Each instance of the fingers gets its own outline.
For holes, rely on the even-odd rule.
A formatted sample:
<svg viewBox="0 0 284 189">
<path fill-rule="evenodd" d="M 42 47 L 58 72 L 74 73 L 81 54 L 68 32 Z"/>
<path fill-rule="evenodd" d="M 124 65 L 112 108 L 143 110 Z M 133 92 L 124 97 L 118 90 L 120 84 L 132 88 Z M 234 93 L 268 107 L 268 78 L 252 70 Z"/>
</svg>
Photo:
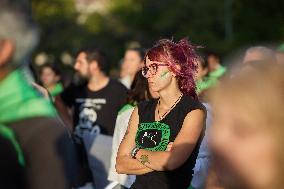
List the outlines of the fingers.
<svg viewBox="0 0 284 189">
<path fill-rule="evenodd" d="M 173 142 L 170 142 L 167 146 L 166 152 L 167 151 L 171 151 L 172 150 Z"/>
</svg>

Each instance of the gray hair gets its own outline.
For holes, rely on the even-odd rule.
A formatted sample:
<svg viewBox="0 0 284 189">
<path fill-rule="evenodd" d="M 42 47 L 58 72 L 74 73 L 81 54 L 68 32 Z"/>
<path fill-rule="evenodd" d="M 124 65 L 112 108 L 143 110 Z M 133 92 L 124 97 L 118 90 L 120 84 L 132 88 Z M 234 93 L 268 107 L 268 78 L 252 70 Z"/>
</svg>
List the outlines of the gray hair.
<svg viewBox="0 0 284 189">
<path fill-rule="evenodd" d="M 248 48 L 245 53 L 245 57 L 246 56 L 251 53 L 257 53 L 259 56 L 257 61 L 261 61 L 276 62 L 276 57 L 274 51 L 269 48 L 262 46 L 254 46 L 249 48 Z"/>
<path fill-rule="evenodd" d="M 27 13 L 17 7 L 8 6 L 7 3 L 0 3 L 0 42 L 3 40 L 9 40 L 13 42 L 15 46 L 15 51 L 11 61 L 12 66 L 16 66 L 24 62 L 29 56 L 36 45 L 38 41 L 38 31 L 36 27 L 30 18 Z"/>
</svg>

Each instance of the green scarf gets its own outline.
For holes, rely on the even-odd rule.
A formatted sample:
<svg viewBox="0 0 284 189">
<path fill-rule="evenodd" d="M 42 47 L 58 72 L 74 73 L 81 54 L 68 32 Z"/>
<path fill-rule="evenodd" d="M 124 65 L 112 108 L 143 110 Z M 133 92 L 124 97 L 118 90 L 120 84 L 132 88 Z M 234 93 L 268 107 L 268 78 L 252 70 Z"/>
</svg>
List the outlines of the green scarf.
<svg viewBox="0 0 284 189">
<path fill-rule="evenodd" d="M 212 77 L 217 79 L 224 75 L 226 73 L 227 69 L 227 68 L 221 65 L 216 70 L 209 73 L 209 77 Z"/>
<path fill-rule="evenodd" d="M 44 99 L 28 82 L 22 70 L 19 69 L 9 74 L 4 80 L 0 81 L 0 134 L 4 137 L 11 141 L 18 155 L 18 160 L 20 165 L 24 165 L 24 157 L 15 135 L 12 129 L 11 129 L 4 125 L 6 124 L 28 118 L 35 117 L 43 116 L 52 117 L 56 116 L 56 112 L 52 105 L 48 99 Z"/>
<path fill-rule="evenodd" d="M 218 81 L 214 78 L 206 77 L 207 78 L 200 79 L 196 81 L 196 90 L 197 94 L 199 94 L 203 91 L 208 89 L 212 87 L 214 87 L 214 86 L 217 82 Z"/>
<path fill-rule="evenodd" d="M 59 94 L 63 91 L 63 87 L 61 83 L 57 83 L 53 89 L 51 90 L 49 90 L 49 91 L 51 95 L 52 97 L 53 95 L 53 97 L 58 95 Z"/>
<path fill-rule="evenodd" d="M 33 117 L 45 116 L 52 117 L 56 115 L 56 112 L 52 105 L 48 99 L 44 99 L 41 94 L 37 91 L 29 84 L 21 70 L 16 70 L 7 76 L 4 80 L 0 82 L 0 123 L 7 123 L 12 122 L 23 119 Z"/>
</svg>

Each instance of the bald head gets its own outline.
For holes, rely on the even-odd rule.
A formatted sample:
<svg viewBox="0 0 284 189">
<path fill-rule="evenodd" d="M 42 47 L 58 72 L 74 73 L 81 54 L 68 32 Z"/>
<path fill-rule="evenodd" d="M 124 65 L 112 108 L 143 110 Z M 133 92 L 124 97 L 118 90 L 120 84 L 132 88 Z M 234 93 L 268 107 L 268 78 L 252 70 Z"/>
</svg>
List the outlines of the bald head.
<svg viewBox="0 0 284 189">
<path fill-rule="evenodd" d="M 266 47 L 262 46 L 254 46 L 256 47 L 251 47 L 247 49 L 244 57 L 243 62 L 244 64 L 248 64 L 254 62 L 263 62 L 272 63 L 276 63 L 276 57 L 274 51 Z"/>
</svg>

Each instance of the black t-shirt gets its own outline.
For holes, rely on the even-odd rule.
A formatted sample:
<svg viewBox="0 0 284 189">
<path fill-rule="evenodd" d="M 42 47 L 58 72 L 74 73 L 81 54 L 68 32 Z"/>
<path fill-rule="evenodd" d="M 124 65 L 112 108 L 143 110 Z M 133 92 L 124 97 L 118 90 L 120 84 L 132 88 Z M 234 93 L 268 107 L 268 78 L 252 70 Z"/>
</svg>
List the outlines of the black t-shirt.
<svg viewBox="0 0 284 189">
<path fill-rule="evenodd" d="M 136 137 L 136 145 L 141 148 L 153 151 L 165 151 L 169 142 L 173 142 L 181 129 L 185 118 L 187 114 L 191 111 L 195 109 L 200 109 L 206 112 L 206 108 L 197 100 L 192 99 L 190 96 L 186 96 L 184 95 L 174 108 L 159 122 L 155 122 L 155 109 L 157 105 L 158 100 L 154 100 L 143 102 L 138 105 L 139 123 L 138 129 Z M 199 138 L 198 142 L 189 158 L 185 162 L 185 163 L 178 168 L 172 171 L 155 171 L 142 175 L 138 175 L 135 182 L 131 188 L 136 189 L 150 189 L 154 188 L 169 189 L 186 189 L 190 184 L 192 178 L 193 170 L 198 153 L 198 151 L 203 135 L 203 133 Z"/>
<path fill-rule="evenodd" d="M 24 171 L 25 181 L 28 189 L 68 189 L 72 186 L 76 187 L 81 185 L 77 173 L 79 168 L 77 162 L 77 157 L 72 140 L 66 129 L 57 118 L 39 117 L 34 118 L 30 118 L 7 124 L 5 125 L 13 130 L 24 155 L 25 163 Z"/>
<path fill-rule="evenodd" d="M 18 154 L 11 140 L 1 136 L 1 133 L 0 136 L 0 188 L 7 189 L 25 189 L 26 187 L 24 179 L 24 166 L 19 164 L 18 158 Z"/>
<path fill-rule="evenodd" d="M 127 88 L 117 81 L 112 79 L 110 79 L 107 86 L 98 91 L 92 91 L 88 89 L 87 85 L 76 86 L 72 85 L 65 90 L 61 95 L 63 101 L 67 106 L 75 108 L 74 109 L 73 119 L 75 128 L 74 133 L 75 137 L 80 141 L 80 137 L 81 138 L 84 131 L 89 131 L 95 126 L 99 126 L 102 134 L 113 135 L 115 124 L 117 114 L 120 109 L 126 102 L 127 92 Z"/>
</svg>

